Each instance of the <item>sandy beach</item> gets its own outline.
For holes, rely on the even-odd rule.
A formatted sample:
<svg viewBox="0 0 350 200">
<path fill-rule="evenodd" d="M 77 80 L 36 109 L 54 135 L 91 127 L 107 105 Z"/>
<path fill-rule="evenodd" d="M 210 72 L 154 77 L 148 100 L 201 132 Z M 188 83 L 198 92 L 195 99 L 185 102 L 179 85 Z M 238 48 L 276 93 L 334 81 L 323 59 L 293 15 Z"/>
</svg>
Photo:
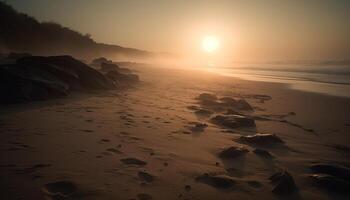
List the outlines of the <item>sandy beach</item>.
<svg viewBox="0 0 350 200">
<path fill-rule="evenodd" d="M 104 91 L 76 94 L 69 97 L 1 107 L 0 112 L 0 195 L 2 199 L 72 199 L 138 199 L 142 200 L 189 199 L 197 200 L 216 199 L 349 199 L 348 194 L 328 191 L 316 186 L 310 177 L 313 173 L 310 168 L 313 164 L 321 163 L 334 164 L 349 167 L 350 99 L 292 90 L 285 84 L 249 81 L 231 77 L 224 77 L 211 73 L 194 70 L 149 67 L 131 67 L 139 75 L 141 82 L 129 89 Z M 231 128 L 219 125 L 211 120 L 213 116 L 223 114 L 223 110 L 205 113 L 198 112 L 202 106 L 198 98 L 201 93 L 213 94 L 219 99 L 225 97 L 246 100 L 254 109 L 242 113 L 255 120 L 254 126 Z M 282 145 L 275 146 L 271 145 L 258 147 L 269 152 L 268 158 L 256 152 L 257 146 L 239 141 L 240 136 L 254 135 L 258 133 L 274 134 L 283 141 Z M 297 190 L 292 195 L 282 196 L 272 192 L 276 185 L 268 178 L 278 171 L 287 171 L 294 179 Z M 219 153 L 230 147 L 242 148 L 238 156 L 227 159 Z M 216 183 L 211 177 L 222 177 Z"/>
</svg>

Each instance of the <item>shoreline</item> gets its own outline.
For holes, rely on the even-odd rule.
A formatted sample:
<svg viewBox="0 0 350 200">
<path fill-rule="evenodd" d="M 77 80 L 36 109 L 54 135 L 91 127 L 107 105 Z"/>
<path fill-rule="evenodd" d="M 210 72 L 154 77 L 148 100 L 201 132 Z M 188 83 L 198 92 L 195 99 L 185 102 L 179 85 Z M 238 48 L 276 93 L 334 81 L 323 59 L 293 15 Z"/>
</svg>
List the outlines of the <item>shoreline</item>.
<svg viewBox="0 0 350 200">
<path fill-rule="evenodd" d="M 87 94 L 77 94 L 67 98 L 31 103 L 15 108 L 8 112 L 2 111 L 0 115 L 1 145 L 1 184 L 16 190 L 1 191 L 4 197 L 11 199 L 22 196 L 44 199 L 48 194 L 44 192 L 46 184 L 64 180 L 76 185 L 79 194 L 85 195 L 84 199 L 136 199 L 142 194 L 150 195 L 154 199 L 196 199 L 230 199 L 234 198 L 255 199 L 279 199 L 280 197 L 272 193 L 274 186 L 267 178 L 280 170 L 287 170 L 293 177 L 299 190 L 290 198 L 321 199 L 328 199 L 330 194 L 333 198 L 346 199 L 347 195 L 333 194 L 314 186 L 307 176 L 311 173 L 309 166 L 315 163 L 336 163 L 350 167 L 347 161 L 350 152 L 341 149 L 348 146 L 350 99 L 298 91 L 289 89 L 283 84 L 255 82 L 198 71 L 147 67 L 135 67 L 142 82 L 136 88 L 122 91 L 117 90 Z M 218 98 L 229 97 L 246 100 L 255 110 L 250 115 L 273 119 L 269 120 L 255 119 L 255 128 L 240 128 L 228 129 L 212 123 L 209 118 L 198 116 L 191 108 L 200 106 L 196 97 L 203 93 L 215 94 Z M 284 141 L 284 147 L 264 147 L 275 157 L 270 161 L 253 154 L 255 147 L 237 142 L 238 138 L 257 133 L 275 134 Z M 202 182 L 204 173 L 226 177 L 237 183 L 230 189 L 217 188 Z M 228 161 L 217 156 L 224 149 L 232 146 L 244 147 L 249 151 L 243 156 Z M 194 123 L 206 124 L 202 131 L 193 128 Z M 151 182 L 146 182 L 144 176 L 153 178 Z M 140 163 L 131 165 L 124 162 Z"/>
<path fill-rule="evenodd" d="M 273 75 L 263 75 L 248 73 L 249 72 L 235 74 L 217 71 L 211 71 L 211 69 L 207 69 L 213 73 L 216 73 L 223 76 L 233 77 L 245 80 L 260 82 L 278 83 L 285 84 L 289 85 L 289 88 L 301 91 L 321 94 L 340 97 L 350 98 L 350 93 L 346 91 L 350 91 L 350 83 L 335 82 L 318 80 L 310 78 L 295 77 L 291 76 L 289 77 L 285 76 Z M 313 74 L 316 75 L 318 74 Z"/>
</svg>

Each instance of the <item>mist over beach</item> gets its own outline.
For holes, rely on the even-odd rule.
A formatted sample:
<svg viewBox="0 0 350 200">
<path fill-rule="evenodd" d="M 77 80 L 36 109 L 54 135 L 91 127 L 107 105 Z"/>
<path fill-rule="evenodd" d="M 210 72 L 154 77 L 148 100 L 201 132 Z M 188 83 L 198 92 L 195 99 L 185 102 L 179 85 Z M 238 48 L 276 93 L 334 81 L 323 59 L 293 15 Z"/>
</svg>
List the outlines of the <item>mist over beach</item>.
<svg viewBox="0 0 350 200">
<path fill-rule="evenodd" d="M 337 0 L 280 1 L 274 0 L 261 1 L 197 0 L 190 1 L 154 0 L 127 1 L 123 0 L 26 0 L 0 0 L 0 199 L 8 200 L 75 199 L 175 200 L 288 199 L 346 200 L 350 198 L 350 23 L 350 1 Z"/>
</svg>

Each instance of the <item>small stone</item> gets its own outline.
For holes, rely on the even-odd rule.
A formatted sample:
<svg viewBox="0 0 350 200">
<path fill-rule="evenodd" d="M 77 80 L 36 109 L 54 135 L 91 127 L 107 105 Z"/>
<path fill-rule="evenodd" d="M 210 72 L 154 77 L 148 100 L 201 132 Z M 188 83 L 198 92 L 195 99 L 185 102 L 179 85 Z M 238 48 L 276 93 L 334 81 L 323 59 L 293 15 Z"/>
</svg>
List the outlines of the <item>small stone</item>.
<svg viewBox="0 0 350 200">
<path fill-rule="evenodd" d="M 248 152 L 250 151 L 243 147 L 237 147 L 233 146 L 231 147 L 230 147 L 226 149 L 221 152 L 220 152 L 219 156 L 222 158 L 226 158 L 227 159 L 231 158 L 235 158 L 243 155 L 247 153 Z"/>
</svg>

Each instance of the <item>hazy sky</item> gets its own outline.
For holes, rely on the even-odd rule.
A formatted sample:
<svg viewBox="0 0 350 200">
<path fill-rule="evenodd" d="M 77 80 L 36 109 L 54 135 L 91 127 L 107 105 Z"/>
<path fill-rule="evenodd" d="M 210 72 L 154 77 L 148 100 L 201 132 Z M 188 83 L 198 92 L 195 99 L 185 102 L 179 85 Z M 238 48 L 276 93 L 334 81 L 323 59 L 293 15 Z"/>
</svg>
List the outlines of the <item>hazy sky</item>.
<svg viewBox="0 0 350 200">
<path fill-rule="evenodd" d="M 6 0 L 18 10 L 29 14 L 42 21 L 54 21 L 78 31 L 91 34 L 95 41 L 155 51 L 189 54 L 201 54 L 200 44 L 203 37 L 207 35 L 213 35 L 220 40 L 221 47 L 217 53 L 224 57 L 228 57 L 238 60 L 272 60 L 295 59 L 350 59 L 350 1 L 343 0 L 243 0 L 155 0 L 18 0 Z"/>
</svg>

